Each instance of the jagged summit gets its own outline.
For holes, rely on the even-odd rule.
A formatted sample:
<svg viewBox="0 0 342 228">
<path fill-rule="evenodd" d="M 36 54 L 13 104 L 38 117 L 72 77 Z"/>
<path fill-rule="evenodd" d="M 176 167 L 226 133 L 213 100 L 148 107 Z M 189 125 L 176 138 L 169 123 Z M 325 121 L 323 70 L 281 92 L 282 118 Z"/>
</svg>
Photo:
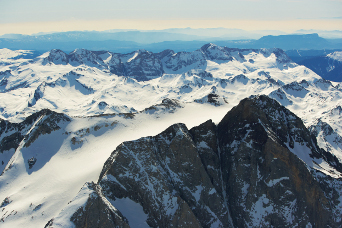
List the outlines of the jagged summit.
<svg viewBox="0 0 342 228">
<path fill-rule="evenodd" d="M 16 160 L 17 153 L 11 153 L 12 150 L 19 151 L 20 149 L 30 147 L 31 144 L 41 136 L 46 134 L 50 134 L 54 131 L 61 129 L 62 125 L 71 121 L 70 117 L 64 114 L 54 112 L 48 109 L 44 109 L 40 111 L 33 114 L 28 117 L 23 121 L 19 123 L 12 123 L 8 121 L 0 119 L 0 153 L 10 155 L 2 158 L 2 165 L 1 170 L 2 174 L 7 170 L 11 169 Z M 23 156 L 28 159 L 32 158 L 32 162 L 27 164 L 27 168 L 30 172 L 34 171 L 38 168 L 39 169 L 42 163 L 47 158 L 43 154 L 31 153 L 27 153 Z M 39 162 L 35 164 L 38 158 Z M 5 164 L 7 166 L 2 166 Z"/>
<path fill-rule="evenodd" d="M 342 209 L 335 197 L 340 197 L 340 193 L 327 194 L 330 190 L 324 186 L 335 178 L 340 185 L 341 175 L 333 166 L 328 169 L 330 163 L 320 152 L 316 143 L 299 118 L 276 101 L 266 96 L 256 96 L 243 100 L 227 114 L 217 126 L 210 120 L 189 130 L 184 124 L 174 124 L 156 136 L 141 138 L 134 141 L 124 142 L 116 148 L 104 165 L 97 183 L 86 184 L 76 198 L 55 218 L 48 223 L 48 227 L 58 227 L 69 220 L 77 227 L 98 223 L 116 226 L 124 222 L 133 228 L 138 224 L 155 227 L 179 226 L 196 227 L 241 227 L 245 226 L 260 227 L 266 226 L 289 227 L 296 225 L 304 226 L 340 226 L 340 221 L 336 216 Z M 98 216 L 102 211 L 115 212 L 115 216 Z M 76 199 L 83 197 L 82 203 Z M 132 210 L 136 211 L 135 215 L 130 214 Z M 336 167 L 342 167 L 340 163 Z M 130 205 L 129 209 L 124 205 Z"/>
<path fill-rule="evenodd" d="M 69 60 L 68 59 L 68 55 L 61 50 L 59 49 L 54 49 L 50 51 L 48 57 L 45 58 L 46 62 L 52 62 L 56 64 L 67 64 Z"/>
<path fill-rule="evenodd" d="M 208 50 L 209 49 L 218 47 L 218 46 L 212 43 L 208 43 L 208 44 L 203 45 L 200 49 L 204 51 Z"/>
<path fill-rule="evenodd" d="M 218 126 L 219 131 L 225 132 L 222 136 L 222 143 L 231 144 L 235 140 L 240 142 L 242 138 L 233 139 L 228 136 L 231 133 L 224 130 L 231 128 L 230 124 L 235 124 L 235 121 L 241 125 L 259 125 L 260 131 L 255 131 L 255 138 L 258 138 L 258 143 L 265 143 L 265 139 L 270 138 L 285 148 L 287 148 L 297 155 L 301 159 L 310 167 L 322 171 L 328 175 L 332 174 L 339 178 L 342 178 L 342 165 L 334 155 L 331 155 L 317 146 L 317 140 L 306 128 L 301 119 L 293 113 L 281 105 L 275 100 L 264 95 L 260 95 L 244 99 L 225 116 Z M 316 165 L 319 159 L 323 159 L 330 166 L 338 172 L 335 173 L 329 170 Z M 299 153 L 299 151 L 303 150 L 303 146 L 309 148 L 310 153 L 306 155 Z"/>
<path fill-rule="evenodd" d="M 61 65 L 69 64 L 75 66 L 83 65 L 92 66 L 102 69 L 109 69 L 111 73 L 121 76 L 127 76 L 134 77 L 139 80 L 148 80 L 152 78 L 159 77 L 165 72 L 170 73 L 172 72 L 183 73 L 190 67 L 196 69 L 201 69 L 205 66 L 205 62 L 208 60 L 222 63 L 222 61 L 233 61 L 246 62 L 244 55 L 249 55 L 252 53 L 261 54 L 268 58 L 273 53 L 276 57 L 278 63 L 288 64 L 292 62 L 281 49 L 244 49 L 221 47 L 209 42 L 197 50 L 192 52 L 181 52 L 175 53 L 171 50 L 166 50 L 159 53 L 153 53 L 143 49 L 138 50 L 134 52 L 126 54 L 120 54 L 107 51 L 91 51 L 84 49 L 77 49 L 66 55 L 63 51 L 56 49 L 51 50 L 43 60 L 43 64 L 63 64 Z"/>
</svg>

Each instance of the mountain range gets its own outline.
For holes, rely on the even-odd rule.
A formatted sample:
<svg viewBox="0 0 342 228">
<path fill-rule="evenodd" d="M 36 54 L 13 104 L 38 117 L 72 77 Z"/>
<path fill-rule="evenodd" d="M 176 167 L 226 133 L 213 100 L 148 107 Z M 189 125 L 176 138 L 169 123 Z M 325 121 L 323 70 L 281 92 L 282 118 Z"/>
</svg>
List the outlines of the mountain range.
<svg viewBox="0 0 342 228">
<path fill-rule="evenodd" d="M 285 50 L 295 49 L 306 50 L 341 49 L 342 38 L 329 39 L 323 38 L 316 33 L 308 34 L 285 34 L 278 31 L 272 31 L 277 35 L 257 36 L 248 36 L 246 31 L 246 37 L 240 36 L 228 37 L 242 31 L 238 30 L 229 30 L 216 28 L 218 29 L 176 29 L 148 31 L 110 31 L 106 32 L 86 31 L 59 32 L 48 34 L 25 35 L 19 34 L 6 34 L 0 37 L 0 48 L 19 49 L 26 49 L 44 52 L 54 49 L 60 49 L 66 52 L 70 52 L 78 48 L 82 48 L 101 51 L 106 50 L 121 53 L 125 53 L 134 51 L 138 49 L 145 49 L 154 52 L 160 52 L 166 49 L 171 49 L 175 51 L 195 51 L 198 47 L 210 42 L 223 46 L 228 46 L 234 48 L 281 48 Z"/>
<path fill-rule="evenodd" d="M 0 165 L 2 173 L 0 177 L 0 224 L 9 227 L 171 227 L 337 227 L 341 227 L 342 199 L 342 83 L 324 79 L 306 66 L 294 63 L 282 49 L 248 49 L 228 48 L 209 43 L 191 52 L 166 50 L 159 52 L 139 50 L 127 54 L 83 49 L 76 49 L 68 54 L 58 49 L 51 50 L 41 55 L 28 51 L 0 49 Z M 337 58 L 338 52 L 329 57 Z"/>
</svg>

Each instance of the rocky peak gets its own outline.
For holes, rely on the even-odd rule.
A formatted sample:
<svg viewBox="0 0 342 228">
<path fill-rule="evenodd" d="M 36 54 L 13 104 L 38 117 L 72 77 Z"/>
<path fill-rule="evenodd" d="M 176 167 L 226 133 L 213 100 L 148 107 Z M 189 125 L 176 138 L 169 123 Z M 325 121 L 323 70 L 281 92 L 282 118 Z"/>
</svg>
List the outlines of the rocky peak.
<svg viewBox="0 0 342 228">
<path fill-rule="evenodd" d="M 200 50 L 195 50 L 197 51 L 189 52 L 179 52 L 174 54 L 169 57 L 171 58 L 166 59 L 164 63 L 164 66 L 172 72 L 182 72 L 183 74 L 184 70 L 182 69 L 188 69 L 189 66 L 193 66 L 190 68 L 195 69 L 203 69 L 206 63 L 206 58 L 204 53 Z"/>
<path fill-rule="evenodd" d="M 213 91 L 200 99 L 195 99 L 194 102 L 201 103 L 207 103 L 211 104 L 215 106 L 219 106 L 229 102 L 227 100 L 227 99 L 223 97 L 223 98 L 219 96 L 219 95 L 215 93 L 215 88 Z"/>
<path fill-rule="evenodd" d="M 64 65 L 68 64 L 68 55 L 61 50 L 59 49 L 55 49 L 51 50 L 48 56 L 44 60 L 45 65 L 47 63 L 53 63 L 57 65 L 58 64 Z"/>
<path fill-rule="evenodd" d="M 123 54 L 117 54 L 113 55 L 109 63 L 110 72 L 115 74 L 119 76 L 127 76 L 132 77 L 140 81 L 148 80 L 152 77 L 160 77 L 163 73 L 163 67 L 162 63 L 160 59 L 156 57 L 156 54 L 149 52 L 145 50 L 140 50 L 127 54 L 121 55 Z"/>
<path fill-rule="evenodd" d="M 139 221 L 151 227 L 250 227 L 291 227 L 297 225 L 304 227 L 309 226 L 324 227 L 329 226 L 336 227 L 341 225 L 339 219 L 334 216 L 342 211 L 338 199 L 342 194 L 326 186 L 334 185 L 342 186 L 340 179 L 319 167 L 325 162 L 325 168 L 330 165 L 330 171 L 338 173 L 337 169 L 318 147 L 317 143 L 298 117 L 274 100 L 263 95 L 244 99 L 225 116 L 217 126 L 210 120 L 189 130 L 184 124 L 174 124 L 158 135 L 123 143 L 116 148 L 104 165 L 97 184 L 97 189 L 101 189 L 101 197 L 120 212 L 120 218 L 132 227 Z M 84 219 L 84 215 L 99 214 L 99 208 L 85 206 L 81 214 L 78 210 L 73 214 L 69 214 L 70 219 L 78 228 Z M 125 206 L 127 202 L 139 213 L 132 217 Z M 103 223 L 110 223 L 108 216 Z M 93 224 L 93 220 L 87 220 L 87 224 Z M 164 100 L 167 105 L 171 100 Z"/>
<path fill-rule="evenodd" d="M 181 107 L 183 106 L 179 104 L 181 103 L 177 100 L 173 99 L 166 98 L 162 100 L 162 104 L 166 105 L 166 106 Z"/>
<path fill-rule="evenodd" d="M 152 53 L 144 49 L 138 49 L 136 52 L 140 54 L 145 53 Z"/>
<path fill-rule="evenodd" d="M 221 48 L 216 45 L 212 43 L 209 43 L 204 45 L 199 49 L 202 50 L 204 52 L 208 51 L 208 50 L 212 49 L 216 50 L 214 49 Z"/>
<path fill-rule="evenodd" d="M 147 108 L 140 112 L 144 112 L 150 114 L 154 114 L 158 115 L 157 113 L 167 112 L 171 113 L 175 112 L 176 109 L 184 107 L 182 103 L 175 99 L 172 99 L 167 98 L 163 99 L 161 104 L 154 105 Z"/>
<path fill-rule="evenodd" d="M 246 126 L 254 126 L 257 130 L 249 133 L 252 137 L 256 139 L 255 144 L 264 144 L 269 137 L 284 147 L 293 149 L 295 143 L 304 144 L 314 153 L 311 156 L 321 157 L 319 149 L 312 142 L 314 139 L 304 125 L 301 119 L 284 107 L 280 105 L 277 101 L 270 98 L 264 95 L 254 96 L 244 99 L 224 117 L 218 126 L 219 132 L 222 132 L 222 143 L 227 144 L 231 144 L 234 140 L 241 141 L 245 137 L 246 130 L 243 130 L 241 134 L 237 139 L 230 137 L 225 137 L 226 134 L 231 135 L 229 130 L 227 131 L 223 129 L 231 129 Z M 234 118 L 234 122 L 230 121 Z M 234 124 L 234 126 L 230 126 L 230 124 Z"/>
<path fill-rule="evenodd" d="M 161 52 L 157 53 L 156 52 L 156 57 L 161 60 L 163 61 L 164 58 L 170 58 L 170 56 L 171 56 L 176 53 L 172 50 L 168 49 L 165 50 Z"/>
<path fill-rule="evenodd" d="M 278 48 L 275 48 L 270 50 L 274 53 L 277 58 L 277 62 L 282 63 L 288 63 L 293 62 L 282 49 Z"/>
<path fill-rule="evenodd" d="M 213 75 L 211 73 L 201 69 L 193 69 L 185 73 L 190 76 L 196 75 L 203 79 L 211 81 L 213 80 Z"/>
<path fill-rule="evenodd" d="M 231 61 L 234 59 L 231 55 L 229 51 L 228 51 L 222 47 L 216 46 L 211 45 L 211 46 L 204 51 L 208 60 L 217 61 Z M 244 56 L 240 55 L 239 55 L 240 58 Z"/>
<path fill-rule="evenodd" d="M 264 55 L 266 58 L 270 56 L 272 54 L 274 54 L 276 57 L 277 62 L 281 64 L 292 63 L 294 63 L 293 62 L 282 49 L 278 48 L 269 48 L 271 49 L 262 48 L 261 50 L 260 48 L 260 53 Z"/>
<path fill-rule="evenodd" d="M 92 66 L 96 66 L 99 67 L 104 65 L 104 61 L 93 52 L 85 49 L 76 49 L 68 55 L 70 64 L 75 66 L 84 64 Z"/>
<path fill-rule="evenodd" d="M 109 203 L 103 195 L 101 187 L 95 183 L 91 182 L 84 185 L 75 198 L 71 201 L 69 203 L 66 211 L 64 211 L 57 217 L 51 220 L 46 224 L 45 228 L 52 227 L 64 227 L 72 225 L 71 222 L 73 222 L 76 227 L 101 227 L 105 228 L 116 227 L 121 227 L 125 228 L 130 227 L 127 223 L 127 219 L 123 217 L 121 213 Z M 69 222 L 65 217 L 68 217 L 67 211 L 69 210 L 76 210 L 76 213 L 71 217 Z M 79 205 L 81 201 L 85 205 Z"/>
<path fill-rule="evenodd" d="M 223 178 L 234 223 L 240 228 L 246 225 L 257 226 L 290 226 L 294 224 L 325 226 L 331 222 L 333 217 L 332 207 L 320 186 L 311 172 L 315 173 L 312 161 L 316 156 L 332 164 L 325 158 L 314 139 L 298 117 L 285 108 L 266 96 L 257 96 L 243 100 L 225 116 L 218 126 L 218 140 L 221 152 L 220 156 L 223 173 Z M 263 205 L 263 209 L 258 208 L 258 204 Z M 302 215 L 299 217 L 295 216 L 296 212 Z M 284 215 L 281 211 L 288 211 Z"/>
<path fill-rule="evenodd" d="M 5 152 L 10 154 L 7 161 L 1 164 L 7 164 L 2 171 L 2 173 L 11 168 L 12 164 L 15 160 L 9 160 L 17 149 L 24 147 L 29 147 L 40 136 L 46 134 L 50 134 L 54 131 L 60 130 L 62 125 L 66 122 L 70 122 L 71 120 L 68 116 L 58 113 L 52 111 L 48 109 L 44 109 L 40 111 L 29 116 L 23 121 L 20 123 L 12 123 L 8 121 L 0 119 L 0 154 Z M 30 169 L 36 164 L 37 158 L 29 155 L 30 154 L 24 154 L 24 158 L 26 158 L 28 165 L 27 167 Z M 38 155 L 38 159 L 45 159 L 43 154 L 40 158 Z"/>
<path fill-rule="evenodd" d="M 72 120 L 67 115 L 60 113 L 55 112 L 48 109 L 44 109 L 26 118 L 23 123 L 29 122 L 33 122 L 34 120 L 35 119 L 40 121 L 35 124 L 35 128 L 30 131 L 30 135 L 26 135 L 27 140 L 25 144 L 26 148 L 27 147 L 36 140 L 39 136 L 40 135 L 45 134 L 49 134 L 54 131 L 61 129 L 60 125 L 64 122 L 69 122 Z"/>
</svg>

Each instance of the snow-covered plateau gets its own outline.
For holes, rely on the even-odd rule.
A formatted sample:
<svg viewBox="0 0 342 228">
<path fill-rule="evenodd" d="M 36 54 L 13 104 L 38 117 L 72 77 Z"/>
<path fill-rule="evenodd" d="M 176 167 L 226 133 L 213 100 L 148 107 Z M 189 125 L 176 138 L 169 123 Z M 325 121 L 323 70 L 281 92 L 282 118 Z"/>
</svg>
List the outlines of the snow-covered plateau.
<svg viewBox="0 0 342 228">
<path fill-rule="evenodd" d="M 174 52 L 168 49 L 157 54 L 142 50 L 126 54 L 78 49 L 68 54 L 60 50 L 53 50 L 33 59 L 20 58 L 31 52 L 24 50 L 15 51 L 0 48 L 0 172 L 0 227 L 80 227 L 74 216 L 79 207 L 87 211 L 89 199 L 102 201 L 121 225 L 129 224 L 134 227 L 157 226 L 162 225 L 150 218 L 154 212 L 142 207 L 143 203 L 133 197 L 126 196 L 110 198 L 106 182 L 116 183 L 126 190 L 127 185 L 119 180 L 122 176 L 104 174 L 99 178 L 107 159 L 115 163 L 112 152 L 118 147 L 118 160 L 129 157 L 142 169 L 147 169 L 146 161 L 140 161 L 133 149 L 129 147 L 130 154 L 121 148 L 124 142 L 157 135 L 176 123 L 184 123 L 189 130 L 211 119 L 218 130 L 223 125 L 221 120 L 245 98 L 250 98 L 262 110 L 269 106 L 260 103 L 265 98 L 254 98 L 261 95 L 273 99 L 299 117 L 311 134 L 316 138 L 318 146 L 326 151 L 318 156 L 315 142 L 300 140 L 291 141 L 298 130 L 299 124 L 285 134 L 288 139 L 279 144 L 298 157 L 317 180 L 323 179 L 338 192 L 332 213 L 335 217 L 342 212 L 341 172 L 342 162 L 342 83 L 325 80 L 306 67 L 295 63 L 280 49 L 235 49 L 208 44 L 193 52 Z M 223 183 L 225 176 L 222 170 L 217 174 L 222 184 L 213 183 L 208 187 L 182 186 L 192 193 L 175 191 L 164 192 L 164 205 L 169 205 L 165 213 L 175 219 L 178 212 L 177 207 L 191 209 L 197 218 L 201 213 L 212 213 L 212 218 L 208 216 L 207 227 L 236 226 L 242 225 L 229 210 L 232 197 L 222 193 L 228 191 Z M 255 204 L 251 206 L 249 218 L 243 225 L 247 227 L 271 225 L 263 220 L 263 215 L 275 210 L 287 216 L 288 224 L 296 225 L 291 210 L 296 211 L 296 198 L 284 209 L 272 205 L 266 195 L 260 194 Z M 275 131 L 267 121 L 283 120 L 291 122 L 294 117 L 286 112 L 275 110 L 271 120 L 259 121 L 267 136 L 277 142 L 283 137 L 281 133 Z M 204 212 L 185 199 L 190 193 L 198 202 L 203 198 L 201 194 L 215 195 L 215 200 L 224 206 L 218 209 L 204 203 L 200 206 L 208 209 Z M 175 184 L 185 176 L 173 173 L 168 157 L 165 162 L 159 161 L 154 168 L 167 173 Z M 233 141 L 226 144 L 230 154 L 241 150 L 242 146 L 250 148 L 247 133 L 241 142 Z M 287 183 L 290 177 L 283 176 L 272 179 L 259 177 L 269 188 Z M 248 201 L 249 183 L 241 181 L 240 205 Z M 195 137 L 193 133 L 188 133 L 182 127 L 174 137 Z M 200 151 L 209 144 L 196 140 L 192 145 Z M 241 125 L 247 132 L 255 130 L 252 123 Z M 146 182 L 150 190 L 165 185 Z M 135 178 L 137 183 L 142 179 L 127 171 L 121 173 Z M 186 194 L 180 201 L 177 194 Z M 151 192 L 151 197 L 157 197 L 158 193 Z M 218 192 L 223 195 L 222 199 L 214 194 Z M 202 172 L 209 172 L 210 164 Z M 130 214 L 137 213 L 136 221 Z M 161 144 L 155 138 L 154 146 Z M 163 138 L 168 146 L 172 143 Z M 342 224 L 339 219 L 335 218 L 337 224 Z M 218 151 L 225 147 L 216 146 Z M 206 181 L 214 178 L 204 177 Z M 336 53 L 334 58 L 341 58 Z M 298 221 L 298 226 L 304 225 Z M 315 226 L 309 222 L 305 224 Z M 226 225 L 223 220 L 229 221 Z"/>
</svg>

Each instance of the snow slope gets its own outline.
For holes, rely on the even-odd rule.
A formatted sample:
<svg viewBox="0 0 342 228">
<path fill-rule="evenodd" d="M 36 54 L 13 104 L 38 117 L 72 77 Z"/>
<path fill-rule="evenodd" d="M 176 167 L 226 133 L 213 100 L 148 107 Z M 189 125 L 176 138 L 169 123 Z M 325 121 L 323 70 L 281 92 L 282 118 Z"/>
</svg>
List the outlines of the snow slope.
<svg viewBox="0 0 342 228">
<path fill-rule="evenodd" d="M 131 120 L 129 115 L 113 115 L 87 118 L 79 117 L 72 118 L 71 122 L 63 124 L 59 130 L 47 135 L 42 135 L 27 148 L 17 148 L 17 155 L 12 167 L 4 172 L 0 179 L 0 199 L 10 198 L 11 203 L 1 212 L 1 216 L 8 227 L 43 227 L 51 218 L 56 216 L 77 194 L 85 182 L 96 181 L 104 163 L 111 153 L 121 142 L 137 139 L 144 136 L 156 134 L 176 122 L 183 122 L 192 127 L 206 121 L 209 116 L 218 122 L 226 113 L 230 109 L 229 105 L 217 107 L 211 105 L 194 103 L 178 109 L 171 114 L 166 111 L 156 112 L 152 115 L 148 112 L 137 114 Z M 27 168 L 27 160 L 32 157 L 36 158 L 37 162 L 32 169 Z M 197 113 L 200 108 L 202 113 Z"/>
</svg>

